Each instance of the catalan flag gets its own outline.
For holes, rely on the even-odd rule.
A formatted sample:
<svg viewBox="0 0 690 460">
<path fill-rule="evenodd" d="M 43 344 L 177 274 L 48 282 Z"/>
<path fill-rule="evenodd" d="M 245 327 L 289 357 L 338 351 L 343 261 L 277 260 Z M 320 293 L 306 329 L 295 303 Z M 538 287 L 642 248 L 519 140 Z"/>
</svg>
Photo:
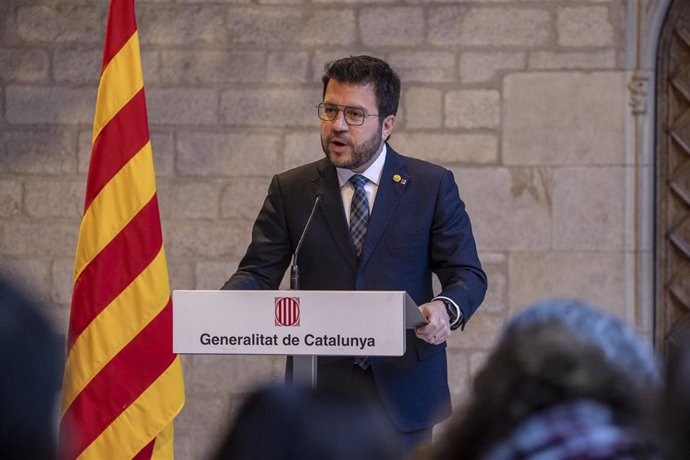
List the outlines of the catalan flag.
<svg viewBox="0 0 690 460">
<path fill-rule="evenodd" d="M 172 308 L 156 191 L 151 147 L 148 129 L 139 47 L 133 0 L 111 0 L 94 120 L 92 152 L 87 182 L 84 211 L 78 239 L 62 400 L 60 430 L 60 459 L 173 458 L 173 420 L 185 402 L 180 360 L 172 351 Z"/>
</svg>

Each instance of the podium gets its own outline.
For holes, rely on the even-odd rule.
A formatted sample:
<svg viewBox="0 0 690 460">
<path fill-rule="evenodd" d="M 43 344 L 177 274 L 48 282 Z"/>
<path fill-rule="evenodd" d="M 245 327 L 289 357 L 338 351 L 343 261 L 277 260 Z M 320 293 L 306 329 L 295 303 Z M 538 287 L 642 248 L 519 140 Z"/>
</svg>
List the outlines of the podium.
<svg viewBox="0 0 690 460">
<path fill-rule="evenodd" d="M 408 294 L 403 291 L 310 291 L 293 290 L 261 291 L 175 290 L 173 294 L 173 352 L 180 354 L 236 354 L 259 355 L 289 355 L 293 357 L 293 382 L 315 386 L 317 377 L 317 356 L 402 356 L 405 352 L 405 330 L 426 324 L 426 320 Z"/>
</svg>

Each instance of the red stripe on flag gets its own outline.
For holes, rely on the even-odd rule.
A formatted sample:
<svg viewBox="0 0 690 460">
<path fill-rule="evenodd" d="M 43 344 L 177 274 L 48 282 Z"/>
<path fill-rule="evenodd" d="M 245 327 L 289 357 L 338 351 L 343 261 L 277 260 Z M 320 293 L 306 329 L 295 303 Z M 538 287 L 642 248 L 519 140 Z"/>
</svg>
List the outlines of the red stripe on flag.
<svg viewBox="0 0 690 460">
<path fill-rule="evenodd" d="M 107 28 L 108 34 L 104 46 L 102 66 L 103 71 L 107 65 L 122 47 L 137 30 L 134 8 L 134 0 L 111 0 Z"/>
<path fill-rule="evenodd" d="M 93 200 L 112 178 L 150 139 L 147 123 L 147 115 L 145 101 L 144 89 L 142 88 L 104 127 L 94 142 L 92 152 L 87 183 L 85 202 L 85 211 Z"/>
<path fill-rule="evenodd" d="M 155 438 L 137 454 L 131 459 L 133 460 L 150 460 L 153 454 L 156 439 Z"/>
<path fill-rule="evenodd" d="M 75 458 L 85 449 L 167 369 L 176 357 L 172 352 L 172 303 L 170 299 L 164 309 L 103 368 L 79 394 L 65 413 L 61 422 L 61 439 L 71 439 L 61 453 L 61 458 Z"/>
<path fill-rule="evenodd" d="M 98 314 L 124 290 L 151 262 L 159 252 L 162 245 L 162 236 L 159 221 L 159 209 L 156 194 L 150 201 L 141 209 L 127 225 L 85 268 L 74 283 L 68 338 L 68 350 L 72 347 L 76 339 Z"/>
</svg>

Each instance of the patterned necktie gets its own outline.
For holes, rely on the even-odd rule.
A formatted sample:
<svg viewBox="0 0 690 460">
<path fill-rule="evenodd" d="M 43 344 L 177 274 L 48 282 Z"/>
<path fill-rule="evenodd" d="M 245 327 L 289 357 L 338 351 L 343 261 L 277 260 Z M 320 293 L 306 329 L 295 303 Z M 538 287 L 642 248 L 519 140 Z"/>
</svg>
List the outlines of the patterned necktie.
<svg viewBox="0 0 690 460">
<path fill-rule="evenodd" d="M 361 253 L 369 217 L 369 207 L 364 186 L 369 179 L 359 174 L 355 174 L 349 180 L 355 189 L 351 204 L 350 217 L 350 230 L 356 254 L 359 257 Z"/>
<path fill-rule="evenodd" d="M 367 178 L 358 174 L 354 174 L 349 180 L 355 189 L 351 204 L 350 217 L 350 230 L 357 257 L 361 255 L 364 238 L 367 230 L 369 215 L 369 207 L 364 186 L 368 182 Z M 369 357 L 359 356 L 353 358 L 356 365 L 365 370 L 370 366 Z"/>
</svg>

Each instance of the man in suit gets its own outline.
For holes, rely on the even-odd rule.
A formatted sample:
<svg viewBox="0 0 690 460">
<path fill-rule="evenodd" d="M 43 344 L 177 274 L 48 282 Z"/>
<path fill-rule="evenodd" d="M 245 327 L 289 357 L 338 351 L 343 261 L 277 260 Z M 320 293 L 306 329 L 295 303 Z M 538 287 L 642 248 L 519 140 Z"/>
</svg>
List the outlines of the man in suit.
<svg viewBox="0 0 690 460">
<path fill-rule="evenodd" d="M 386 142 L 395 127 L 401 81 L 386 62 L 368 55 L 340 59 L 327 65 L 323 81 L 323 102 L 317 107 L 321 123 L 321 142 L 326 158 L 274 176 L 267 197 L 254 225 L 251 243 L 235 274 L 224 284 L 223 289 L 277 289 L 299 240 L 317 196 L 323 197 L 299 252 L 300 288 L 324 290 L 407 290 L 430 323 L 407 333 L 405 356 L 392 358 L 320 357 L 318 371 L 319 385 L 347 381 L 363 383 L 377 395 L 399 432 L 405 449 L 410 450 L 416 443 L 429 440 L 433 425 L 450 415 L 450 397 L 447 379 L 446 342 L 452 330 L 463 327 L 484 298 L 487 282 L 478 257 L 469 219 L 451 172 L 439 166 L 398 154 Z M 443 290 L 435 296 L 432 289 L 432 272 L 438 276 Z"/>
</svg>

